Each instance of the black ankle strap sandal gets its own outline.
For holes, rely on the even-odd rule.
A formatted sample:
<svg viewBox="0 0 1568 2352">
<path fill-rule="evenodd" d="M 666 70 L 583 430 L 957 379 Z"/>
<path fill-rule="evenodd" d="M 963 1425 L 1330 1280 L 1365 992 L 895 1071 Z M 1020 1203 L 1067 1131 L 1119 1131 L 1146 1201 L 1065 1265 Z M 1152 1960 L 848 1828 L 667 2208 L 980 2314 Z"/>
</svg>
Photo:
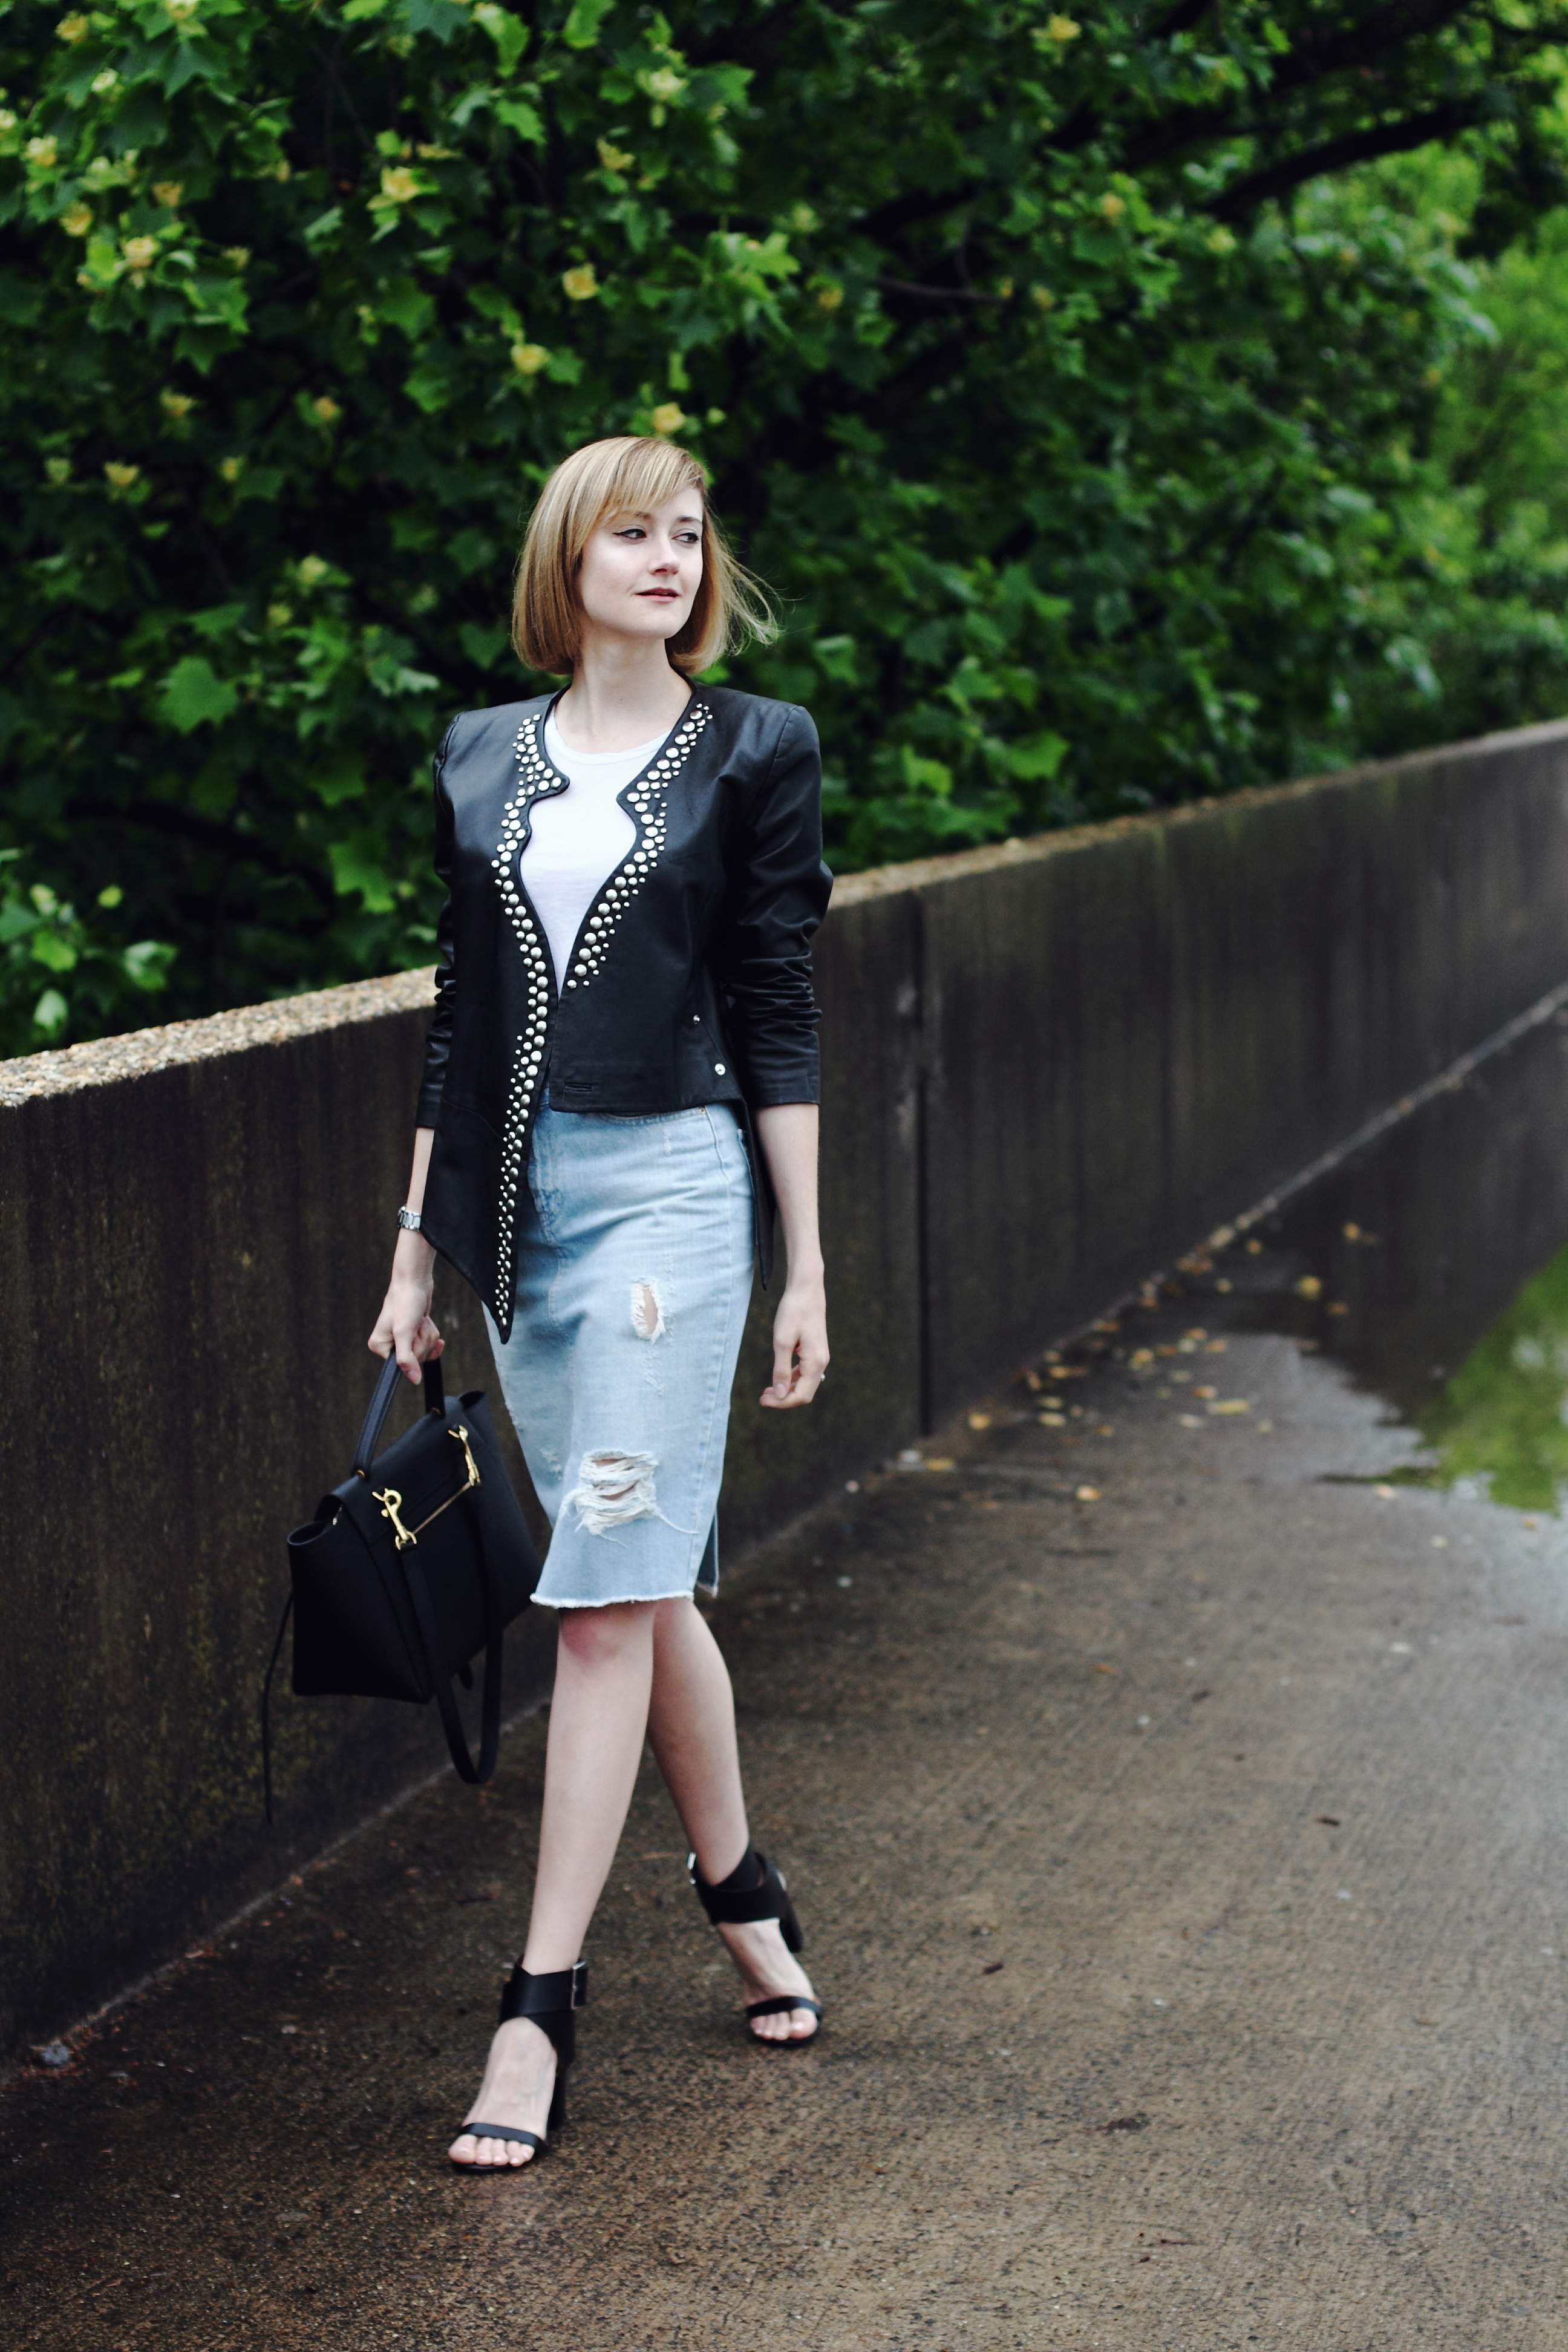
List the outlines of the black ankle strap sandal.
<svg viewBox="0 0 1568 2352">
<path fill-rule="evenodd" d="M 580 1958 L 570 1969 L 531 1975 L 518 1961 L 501 1996 L 498 2023 L 526 2017 L 546 2033 L 557 2054 L 557 2072 L 544 2137 L 519 2128 L 474 2120 L 465 2123 L 458 2136 L 525 2145 L 540 2155 L 547 2151 L 549 2137 L 566 2122 L 566 2074 L 575 2056 L 574 2014 L 587 2000 L 588 1963 Z M 463 2163 L 452 2158 L 453 2168 L 465 2173 L 521 2169 L 510 2165 Z"/>
<path fill-rule="evenodd" d="M 791 1897 L 777 1866 L 750 1845 L 739 1866 L 725 1879 L 710 1886 L 698 1872 L 695 1853 L 689 1853 L 687 1865 L 690 1879 L 710 1922 L 715 1926 L 749 1924 L 777 1919 L 786 1949 L 796 1956 L 805 1948 L 805 1937 Z M 780 1995 L 745 2005 L 746 2020 L 803 2009 L 822 2021 L 823 2004 L 805 1995 Z M 749 2039 L 761 2047 L 778 2050 L 806 2046 L 816 2035 L 793 2036 L 779 2041 L 749 2033 Z"/>
</svg>

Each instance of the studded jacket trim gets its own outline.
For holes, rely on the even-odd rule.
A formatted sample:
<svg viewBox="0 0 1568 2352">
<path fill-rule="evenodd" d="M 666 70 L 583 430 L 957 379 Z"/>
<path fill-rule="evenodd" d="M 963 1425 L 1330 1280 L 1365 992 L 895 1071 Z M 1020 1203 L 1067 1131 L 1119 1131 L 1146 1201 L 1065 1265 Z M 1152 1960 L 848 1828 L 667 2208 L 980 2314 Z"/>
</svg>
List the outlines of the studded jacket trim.
<svg viewBox="0 0 1568 2352">
<path fill-rule="evenodd" d="M 556 1108 L 628 1116 L 731 1101 L 752 1150 L 763 1282 L 770 1272 L 773 1211 L 750 1114 L 773 1102 L 817 1099 L 817 1066 L 808 941 L 825 910 L 831 879 L 821 861 L 819 755 L 809 717 L 797 709 L 719 689 L 696 688 L 675 729 L 616 799 L 634 824 L 634 843 L 597 890 L 582 921 L 559 992 L 546 934 L 521 878 L 535 804 L 570 788 L 542 748 L 552 698 L 455 720 L 437 760 L 437 865 L 450 891 L 440 924 L 437 1003 L 417 1118 L 437 1129 L 422 1230 L 479 1289 L 504 1334 L 510 1330 L 516 1271 L 516 1223 L 532 1129 L 547 1081 Z"/>
</svg>

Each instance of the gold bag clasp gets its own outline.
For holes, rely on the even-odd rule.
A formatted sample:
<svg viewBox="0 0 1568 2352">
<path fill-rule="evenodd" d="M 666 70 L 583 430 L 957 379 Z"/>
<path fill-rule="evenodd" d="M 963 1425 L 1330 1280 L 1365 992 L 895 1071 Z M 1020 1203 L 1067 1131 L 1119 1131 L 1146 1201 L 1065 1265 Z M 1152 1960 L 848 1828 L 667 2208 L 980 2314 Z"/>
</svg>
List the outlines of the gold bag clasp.
<svg viewBox="0 0 1568 2352">
<path fill-rule="evenodd" d="M 390 1520 L 395 1531 L 396 1547 L 399 1550 L 416 1542 L 416 1534 L 405 1527 L 399 1515 L 403 1502 L 402 1493 L 389 1486 L 384 1490 L 373 1490 L 376 1499 L 383 1507 L 382 1515 Z"/>
</svg>

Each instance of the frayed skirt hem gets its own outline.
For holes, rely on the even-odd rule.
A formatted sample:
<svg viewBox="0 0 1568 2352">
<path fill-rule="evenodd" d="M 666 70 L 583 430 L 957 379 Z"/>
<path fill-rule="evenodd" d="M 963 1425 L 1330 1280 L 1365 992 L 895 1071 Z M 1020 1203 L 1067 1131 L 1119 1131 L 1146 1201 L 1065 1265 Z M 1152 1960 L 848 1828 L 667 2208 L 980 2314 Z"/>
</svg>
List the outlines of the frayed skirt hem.
<svg viewBox="0 0 1568 2352">
<path fill-rule="evenodd" d="M 531 1596 L 536 1606 L 563 1610 L 594 1609 L 643 1603 L 650 1604 L 668 1599 L 695 1599 L 698 1588 L 689 1584 L 667 1592 L 602 1596 L 590 1599 L 573 1597 L 553 1598 L 537 1591 Z"/>
</svg>

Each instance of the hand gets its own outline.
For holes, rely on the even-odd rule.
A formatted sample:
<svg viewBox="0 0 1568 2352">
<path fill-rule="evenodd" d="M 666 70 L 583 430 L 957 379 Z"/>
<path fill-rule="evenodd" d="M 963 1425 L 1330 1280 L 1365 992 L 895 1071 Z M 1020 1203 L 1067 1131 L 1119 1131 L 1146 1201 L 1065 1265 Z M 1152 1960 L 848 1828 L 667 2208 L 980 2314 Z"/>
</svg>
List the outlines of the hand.
<svg viewBox="0 0 1568 2352">
<path fill-rule="evenodd" d="M 827 1341 L 825 1287 L 821 1273 L 797 1276 L 793 1267 L 773 1322 L 773 1383 L 763 1391 L 759 1402 L 765 1409 L 784 1410 L 811 1403 L 822 1383 L 830 1360 Z"/>
<path fill-rule="evenodd" d="M 400 1367 L 411 1382 L 420 1383 L 424 1362 L 443 1353 L 445 1342 L 429 1313 L 433 1294 L 436 1251 L 416 1233 L 400 1234 L 391 1279 L 377 1323 L 366 1344 L 384 1360 L 395 1352 Z"/>
</svg>

